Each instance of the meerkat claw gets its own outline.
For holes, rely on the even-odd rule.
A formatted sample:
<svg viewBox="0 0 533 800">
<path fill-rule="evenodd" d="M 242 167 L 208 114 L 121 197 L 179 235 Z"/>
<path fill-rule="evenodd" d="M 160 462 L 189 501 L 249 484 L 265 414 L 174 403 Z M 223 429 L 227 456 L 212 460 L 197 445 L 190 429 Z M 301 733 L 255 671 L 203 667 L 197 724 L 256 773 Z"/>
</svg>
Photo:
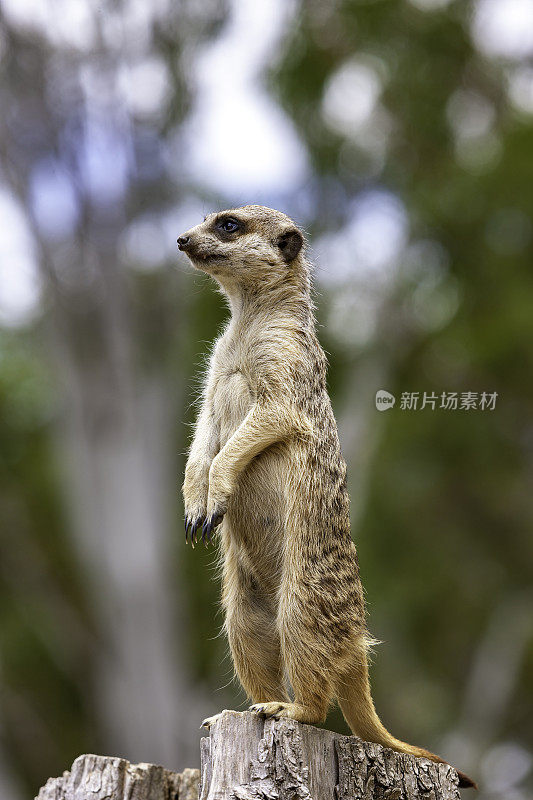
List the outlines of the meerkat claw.
<svg viewBox="0 0 533 800">
<path fill-rule="evenodd" d="M 211 542 L 212 534 L 217 527 L 222 522 L 224 514 L 219 512 L 211 515 L 210 517 L 205 519 L 202 528 L 202 540 L 206 546 Z"/>
<path fill-rule="evenodd" d="M 205 718 L 201 724 L 200 729 L 204 728 L 209 729 L 210 727 L 224 712 L 219 713 L 209 717 Z"/>
<path fill-rule="evenodd" d="M 194 520 L 188 514 L 185 518 L 185 542 L 188 543 L 190 537 L 191 544 L 194 546 L 195 541 L 194 541 L 197 528 L 198 528 L 199 520 Z"/>
<path fill-rule="evenodd" d="M 212 517 L 210 518 L 206 518 L 203 524 L 202 529 L 202 540 L 205 546 L 211 541 L 211 533 L 213 528 Z"/>
<path fill-rule="evenodd" d="M 193 545 L 197 543 L 197 532 L 202 524 L 203 520 L 203 517 L 199 517 L 192 523 L 191 534 L 191 541 Z"/>
</svg>

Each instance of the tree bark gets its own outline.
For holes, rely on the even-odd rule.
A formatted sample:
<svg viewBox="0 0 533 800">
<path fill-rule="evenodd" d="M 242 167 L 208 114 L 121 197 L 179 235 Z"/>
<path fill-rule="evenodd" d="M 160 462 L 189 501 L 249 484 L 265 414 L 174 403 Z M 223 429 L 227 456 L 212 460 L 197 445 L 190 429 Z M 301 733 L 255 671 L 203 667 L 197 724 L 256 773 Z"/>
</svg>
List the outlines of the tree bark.
<svg viewBox="0 0 533 800">
<path fill-rule="evenodd" d="M 90 755 L 80 756 L 74 763 L 71 771 L 56 779 L 50 779 L 40 792 L 36 800 L 459 800 L 458 777 L 452 766 L 402 754 L 352 736 L 345 736 L 286 719 L 266 721 L 254 714 L 224 711 L 212 723 L 208 737 L 201 740 L 201 771 L 188 769 L 181 773 L 174 773 L 157 766 L 146 764 L 133 765 L 122 759 Z"/>
<path fill-rule="evenodd" d="M 423 800 L 456 800 L 460 799 L 457 772 L 450 766 L 402 754 L 352 736 L 344 736 L 285 719 L 265 721 L 254 714 L 225 711 L 221 714 L 210 728 L 210 737 L 202 740 L 201 747 L 202 758 L 200 800 Z"/>
</svg>

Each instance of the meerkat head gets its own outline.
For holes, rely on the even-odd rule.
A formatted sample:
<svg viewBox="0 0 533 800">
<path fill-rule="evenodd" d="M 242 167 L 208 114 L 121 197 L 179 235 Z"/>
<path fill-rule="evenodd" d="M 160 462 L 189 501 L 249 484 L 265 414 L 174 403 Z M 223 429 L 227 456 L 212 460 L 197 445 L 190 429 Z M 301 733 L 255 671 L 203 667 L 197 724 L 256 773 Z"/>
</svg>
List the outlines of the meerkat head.
<svg viewBox="0 0 533 800">
<path fill-rule="evenodd" d="M 252 205 L 207 215 L 202 223 L 184 233 L 177 241 L 179 249 L 185 252 L 195 267 L 213 276 L 223 285 L 251 285 L 273 279 L 280 279 L 292 271 L 302 269 L 303 261 L 301 257 L 303 236 L 291 219 L 282 213 L 262 206 Z"/>
</svg>

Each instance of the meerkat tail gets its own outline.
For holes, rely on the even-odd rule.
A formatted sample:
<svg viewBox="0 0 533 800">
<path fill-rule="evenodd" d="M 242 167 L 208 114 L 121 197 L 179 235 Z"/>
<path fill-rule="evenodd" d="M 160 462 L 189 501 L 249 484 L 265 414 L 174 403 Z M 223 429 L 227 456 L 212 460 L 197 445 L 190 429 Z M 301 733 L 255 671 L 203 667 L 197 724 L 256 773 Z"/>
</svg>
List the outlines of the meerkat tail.
<svg viewBox="0 0 533 800">
<path fill-rule="evenodd" d="M 339 689 L 338 701 L 344 716 L 353 734 L 366 741 L 374 742 L 388 748 L 417 757 L 423 757 L 439 763 L 447 763 L 444 759 L 423 748 L 406 743 L 394 737 L 384 726 L 378 716 L 371 695 L 366 655 L 363 651 L 360 661 L 348 674 Z M 476 783 L 465 774 L 457 770 L 459 778 L 459 786 L 477 788 Z"/>
</svg>

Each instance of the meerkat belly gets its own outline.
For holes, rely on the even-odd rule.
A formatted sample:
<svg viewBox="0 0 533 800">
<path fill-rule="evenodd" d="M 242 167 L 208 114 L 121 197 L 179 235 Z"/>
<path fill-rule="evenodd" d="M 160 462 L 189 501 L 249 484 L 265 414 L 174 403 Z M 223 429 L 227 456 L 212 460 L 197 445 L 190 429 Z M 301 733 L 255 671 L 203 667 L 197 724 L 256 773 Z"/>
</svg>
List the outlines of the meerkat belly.
<svg viewBox="0 0 533 800">
<path fill-rule="evenodd" d="M 254 400 L 249 384 L 243 374 L 237 369 L 233 369 L 222 375 L 217 384 L 213 407 L 220 433 L 220 445 L 222 448 L 240 425 L 252 407 Z"/>
<path fill-rule="evenodd" d="M 284 534 L 287 511 L 287 488 L 288 456 L 283 447 L 274 445 L 264 451 L 251 462 L 241 474 L 235 494 L 230 503 L 227 514 L 232 536 L 238 546 L 260 586 L 268 592 L 274 591 L 279 584 L 284 542 Z"/>
</svg>

